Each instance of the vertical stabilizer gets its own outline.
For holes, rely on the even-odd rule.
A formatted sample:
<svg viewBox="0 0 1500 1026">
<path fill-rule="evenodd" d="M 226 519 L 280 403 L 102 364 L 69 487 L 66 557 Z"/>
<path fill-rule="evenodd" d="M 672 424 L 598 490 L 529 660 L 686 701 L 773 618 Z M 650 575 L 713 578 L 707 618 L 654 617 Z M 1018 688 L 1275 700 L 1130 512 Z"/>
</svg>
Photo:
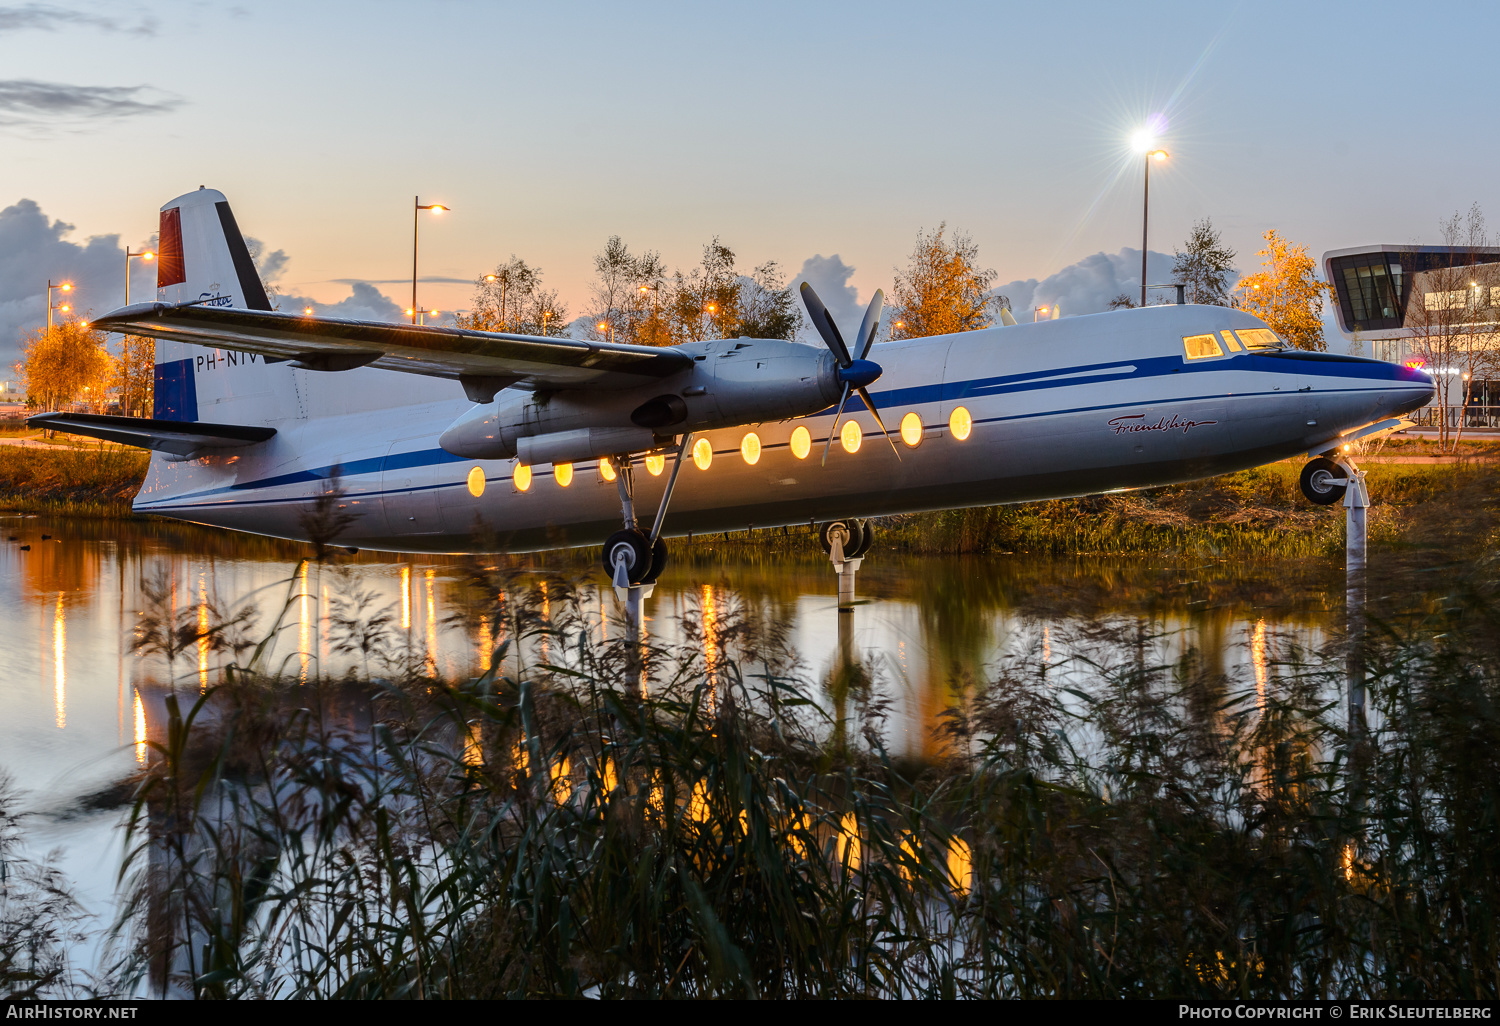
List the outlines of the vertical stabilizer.
<svg viewBox="0 0 1500 1026">
<path fill-rule="evenodd" d="M 161 208 L 157 268 L 157 302 L 188 303 L 256 310 L 271 310 L 271 304 L 227 199 L 220 191 L 201 188 L 169 201 Z M 273 378 L 289 386 L 289 368 L 267 366 L 263 358 L 166 340 L 156 342 L 154 416 L 160 419 L 189 422 L 227 418 L 229 408 L 211 411 L 204 408 L 234 406 L 235 422 L 262 423 L 285 415 L 273 397 L 277 390 Z"/>
</svg>

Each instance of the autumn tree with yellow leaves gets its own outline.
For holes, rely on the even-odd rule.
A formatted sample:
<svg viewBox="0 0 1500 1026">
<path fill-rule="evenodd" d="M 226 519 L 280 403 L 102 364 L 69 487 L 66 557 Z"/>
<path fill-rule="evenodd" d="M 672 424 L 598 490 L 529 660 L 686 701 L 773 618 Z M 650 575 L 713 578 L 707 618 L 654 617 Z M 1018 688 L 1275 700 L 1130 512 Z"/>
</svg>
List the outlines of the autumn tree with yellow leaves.
<svg viewBox="0 0 1500 1026">
<path fill-rule="evenodd" d="M 1241 284 L 1243 290 L 1242 307 L 1260 318 L 1281 337 L 1299 349 L 1318 351 L 1327 350 L 1321 317 L 1324 302 L 1332 293 L 1331 285 L 1317 279 L 1315 261 L 1307 254 L 1306 247 L 1283 238 L 1273 229 L 1264 233 L 1266 247 L 1256 254 L 1264 258 L 1261 271 L 1245 278 Z"/>
<path fill-rule="evenodd" d="M 23 360 L 16 366 L 25 383 L 29 404 L 48 411 L 63 409 L 81 401 L 96 409 L 103 409 L 109 389 L 115 384 L 116 366 L 106 348 L 106 334 L 75 321 L 64 321 L 46 329 L 37 329 L 28 333 L 23 350 Z"/>
<path fill-rule="evenodd" d="M 930 234 L 920 232 L 907 269 L 897 273 L 893 288 L 892 338 L 911 338 L 953 333 L 989 327 L 993 321 L 987 292 L 997 276 L 996 270 L 978 267 L 977 246 L 966 232 L 956 231 L 948 239 L 946 221 Z"/>
</svg>

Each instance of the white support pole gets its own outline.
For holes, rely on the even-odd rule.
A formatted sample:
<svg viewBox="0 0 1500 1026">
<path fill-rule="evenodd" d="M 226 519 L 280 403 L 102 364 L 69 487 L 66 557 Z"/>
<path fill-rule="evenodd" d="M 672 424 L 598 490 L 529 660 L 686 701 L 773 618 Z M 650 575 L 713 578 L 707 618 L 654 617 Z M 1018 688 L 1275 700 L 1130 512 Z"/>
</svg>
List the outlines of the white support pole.
<svg viewBox="0 0 1500 1026">
<path fill-rule="evenodd" d="M 1344 502 L 1346 510 L 1346 623 L 1348 639 L 1348 652 L 1346 667 L 1349 727 L 1351 736 L 1362 736 L 1365 731 L 1365 573 L 1367 554 L 1367 513 L 1370 502 L 1364 472 L 1346 462 L 1348 481 Z"/>
</svg>

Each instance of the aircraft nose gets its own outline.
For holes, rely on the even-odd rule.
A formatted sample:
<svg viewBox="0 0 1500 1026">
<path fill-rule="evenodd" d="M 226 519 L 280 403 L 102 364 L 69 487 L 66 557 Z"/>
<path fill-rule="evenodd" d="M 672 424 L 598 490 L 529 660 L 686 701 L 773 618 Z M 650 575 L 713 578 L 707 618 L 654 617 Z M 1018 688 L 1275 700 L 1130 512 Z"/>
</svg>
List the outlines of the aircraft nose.
<svg viewBox="0 0 1500 1026">
<path fill-rule="evenodd" d="M 1402 414 L 1421 408 L 1431 402 L 1436 393 L 1435 383 L 1432 374 L 1421 367 L 1402 364 L 1391 364 L 1390 372 L 1391 389 L 1395 403 L 1392 412 Z"/>
</svg>

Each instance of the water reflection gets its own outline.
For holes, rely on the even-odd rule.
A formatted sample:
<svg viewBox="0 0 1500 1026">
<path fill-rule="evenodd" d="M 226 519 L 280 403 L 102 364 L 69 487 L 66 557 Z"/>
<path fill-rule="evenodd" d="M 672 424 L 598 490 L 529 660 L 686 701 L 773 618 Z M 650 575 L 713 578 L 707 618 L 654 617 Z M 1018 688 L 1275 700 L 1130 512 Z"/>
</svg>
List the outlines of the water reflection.
<svg viewBox="0 0 1500 1026">
<path fill-rule="evenodd" d="M 57 597 L 53 628 L 54 699 L 56 727 L 59 731 L 66 728 L 66 629 L 63 594 L 59 593 Z"/>
</svg>

